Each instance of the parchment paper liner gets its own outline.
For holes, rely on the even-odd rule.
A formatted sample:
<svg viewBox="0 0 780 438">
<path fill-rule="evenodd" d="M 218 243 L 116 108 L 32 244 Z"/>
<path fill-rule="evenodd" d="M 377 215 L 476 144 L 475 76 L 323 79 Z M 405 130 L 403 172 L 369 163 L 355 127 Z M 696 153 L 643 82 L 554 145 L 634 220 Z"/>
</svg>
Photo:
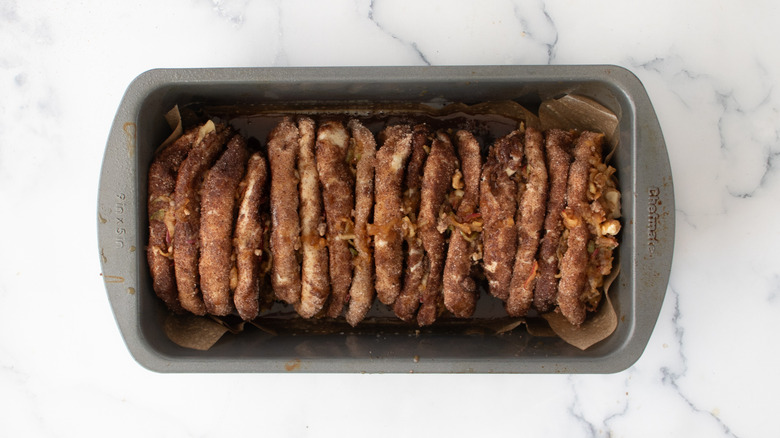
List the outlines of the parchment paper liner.
<svg viewBox="0 0 780 438">
<path fill-rule="evenodd" d="M 400 114 L 406 112 L 443 116 L 461 113 L 499 115 L 545 130 L 554 128 L 588 130 L 604 133 L 607 141 L 611 148 L 606 157 L 608 162 L 618 146 L 618 116 L 593 100 L 578 95 L 566 95 L 560 98 L 543 101 L 540 105 L 538 117 L 520 105 L 512 101 L 488 102 L 470 106 L 457 103 L 438 108 L 415 105 L 393 107 Z M 608 294 L 610 286 L 619 273 L 620 268 L 617 262 L 611 273 L 604 281 L 604 298 L 596 311 L 590 314 L 584 323 L 578 327 L 572 325 L 557 311 L 547 312 L 540 317 L 520 318 L 499 318 L 492 320 L 475 320 L 471 331 L 475 333 L 501 335 L 524 325 L 531 336 L 547 337 L 556 336 L 572 346 L 584 350 L 606 338 L 614 332 L 619 321 Z M 182 347 L 200 350 L 208 350 L 228 332 L 235 334 L 242 332 L 246 325 L 242 322 L 231 324 L 225 319 L 211 316 L 179 315 L 171 313 L 166 319 L 164 326 L 165 333 L 171 341 Z M 159 146 L 158 151 L 170 144 L 182 134 L 181 115 L 177 105 L 164 116 L 174 132 Z M 316 321 L 316 333 L 330 333 L 343 331 L 346 323 Z M 286 109 L 287 113 L 328 114 L 331 108 Z M 271 324 L 263 324 L 264 315 L 249 324 L 272 335 L 277 334 Z M 286 320 L 287 324 L 298 325 L 309 321 L 291 318 Z M 359 113 L 367 108 L 358 106 L 346 112 Z M 486 293 L 481 299 L 495 299 Z M 398 320 L 399 324 L 409 325 Z"/>
</svg>

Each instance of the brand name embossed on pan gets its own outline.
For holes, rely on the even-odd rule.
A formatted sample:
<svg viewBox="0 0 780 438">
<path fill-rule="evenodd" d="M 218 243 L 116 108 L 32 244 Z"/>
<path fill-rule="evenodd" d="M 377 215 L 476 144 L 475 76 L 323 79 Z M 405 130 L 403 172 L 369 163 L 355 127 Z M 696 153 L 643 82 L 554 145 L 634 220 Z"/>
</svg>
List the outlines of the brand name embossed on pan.
<svg viewBox="0 0 780 438">
<path fill-rule="evenodd" d="M 648 190 L 648 196 L 647 215 L 648 213 L 647 232 L 648 252 L 651 257 L 655 254 L 655 246 L 658 242 L 657 233 L 658 219 L 659 217 L 658 210 L 660 191 L 658 187 L 651 186 Z"/>
</svg>

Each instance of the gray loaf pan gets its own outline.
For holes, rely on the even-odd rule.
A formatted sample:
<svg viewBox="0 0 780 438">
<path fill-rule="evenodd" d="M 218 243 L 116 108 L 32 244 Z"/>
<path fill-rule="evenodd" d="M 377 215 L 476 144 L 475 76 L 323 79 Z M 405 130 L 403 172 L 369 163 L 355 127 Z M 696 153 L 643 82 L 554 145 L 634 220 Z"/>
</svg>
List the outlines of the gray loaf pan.
<svg viewBox="0 0 780 438">
<path fill-rule="evenodd" d="M 249 68 L 207 69 L 160 69 L 142 73 L 129 86 L 118 109 L 107 141 L 98 193 L 98 238 L 103 277 L 114 315 L 129 352 L 143 367 L 160 372 L 381 372 L 486 373 L 612 373 L 626 369 L 640 357 L 647 344 L 659 314 L 667 287 L 673 251 L 675 214 L 672 177 L 665 144 L 655 111 L 641 82 L 628 70 L 615 66 L 460 66 L 450 67 Z M 623 226 L 616 258 L 622 268 L 609 293 L 618 317 L 617 329 L 607 338 L 583 351 L 555 337 L 531 336 L 523 326 L 499 335 L 435 327 L 419 331 L 416 326 L 374 327 L 369 322 L 353 330 L 318 332 L 291 329 L 272 334 L 251 326 L 238 335 L 227 334 L 207 352 L 179 347 L 168 339 L 162 327 L 169 313 L 153 292 L 145 252 L 148 229 L 146 198 L 146 175 L 155 150 L 170 132 L 163 115 L 174 106 L 197 102 L 237 107 L 266 103 L 296 105 L 362 102 L 455 102 L 474 103 L 498 100 L 514 100 L 530 108 L 546 99 L 568 94 L 587 96 L 619 115 L 619 146 L 613 158 L 623 196 Z"/>
</svg>

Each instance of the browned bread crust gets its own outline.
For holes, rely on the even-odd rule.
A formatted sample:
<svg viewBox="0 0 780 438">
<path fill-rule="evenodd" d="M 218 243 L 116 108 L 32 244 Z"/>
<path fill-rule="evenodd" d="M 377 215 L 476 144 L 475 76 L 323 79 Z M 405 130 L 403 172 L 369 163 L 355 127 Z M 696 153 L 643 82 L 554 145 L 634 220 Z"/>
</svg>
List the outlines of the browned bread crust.
<svg viewBox="0 0 780 438">
<path fill-rule="evenodd" d="M 200 257 L 199 266 L 200 282 L 207 313 L 222 316 L 229 314 L 233 309 L 232 291 L 235 287 L 237 280 L 232 238 L 237 206 L 236 200 L 238 188 L 245 171 L 248 152 L 244 138 L 235 134 L 228 142 L 226 150 L 207 173 L 201 192 Z"/>
<path fill-rule="evenodd" d="M 446 231 L 439 231 L 438 222 L 440 212 L 445 203 L 450 188 L 453 175 L 457 169 L 458 163 L 452 143 L 448 135 L 439 130 L 435 135 L 431 147 L 431 151 L 426 161 L 421 190 L 421 202 L 418 226 L 426 256 L 424 267 L 424 285 L 421 297 L 421 303 L 417 316 L 418 324 L 422 326 L 430 325 L 434 322 L 443 306 L 441 291 L 442 287 L 442 275 L 445 262 L 446 246 Z"/>
<path fill-rule="evenodd" d="M 483 168 L 480 191 L 480 212 L 484 222 L 482 235 L 483 243 L 483 270 L 488 282 L 489 291 L 494 297 L 504 300 L 508 299 L 513 266 L 517 247 L 517 228 L 515 224 L 515 218 L 517 207 L 517 184 L 515 180 L 519 175 L 522 160 L 524 132 L 517 130 L 499 139 L 491 146 L 488 159 Z"/>
<path fill-rule="evenodd" d="M 430 149 L 431 131 L 427 124 L 419 124 L 413 127 L 411 153 L 407 167 L 403 190 L 403 211 L 405 218 L 402 227 L 404 227 L 404 237 L 406 242 L 405 261 L 406 266 L 403 281 L 403 287 L 393 306 L 394 314 L 404 321 L 411 321 L 419 306 L 423 287 L 425 254 L 418 227 L 418 223 L 423 175 L 425 162 Z"/>
<path fill-rule="evenodd" d="M 352 256 L 346 236 L 352 225 L 352 210 L 354 206 L 354 178 L 346 161 L 349 143 L 349 133 L 341 122 L 327 121 L 320 124 L 317 134 L 316 147 L 317 166 L 322 192 L 327 228 L 327 241 L 329 253 L 329 265 L 331 289 L 331 295 L 327 310 L 327 315 L 334 318 L 340 315 L 348 299 L 348 294 L 352 279 Z"/>
<path fill-rule="evenodd" d="M 558 253 L 564 229 L 561 214 L 565 206 L 568 175 L 571 158 L 570 149 L 574 137 L 571 132 L 555 129 L 547 131 L 546 140 L 547 163 L 549 176 L 549 195 L 544 226 L 544 235 L 541 241 L 538 258 L 538 274 L 536 286 L 534 292 L 534 307 L 541 313 L 552 311 L 556 302 L 558 283 L 558 267 L 559 257 Z"/>
<path fill-rule="evenodd" d="M 374 179 L 376 144 L 373 134 L 362 124 L 356 120 L 351 120 L 348 125 L 352 135 L 356 165 L 355 208 L 354 233 L 354 246 L 357 254 L 354 258 L 354 272 L 349 294 L 349 305 L 345 316 L 347 321 L 350 325 L 355 326 L 364 319 L 372 304 L 375 290 L 374 279 L 374 267 L 372 254 L 371 237 L 368 233 L 367 227 L 374 207 Z"/>
<path fill-rule="evenodd" d="M 482 162 L 479 143 L 469 131 L 460 130 L 455 133 L 463 178 L 463 196 L 457 208 L 456 220 L 460 226 L 453 230 L 451 234 L 444 271 L 443 282 L 443 297 L 446 308 L 456 317 L 467 318 L 473 314 L 477 302 L 476 284 L 471 274 L 472 266 L 478 261 L 473 256 L 479 244 L 481 228 L 471 229 L 469 225 L 478 209 L 479 199 L 479 184 L 482 167 Z"/>
<path fill-rule="evenodd" d="M 268 154 L 271 173 L 270 205 L 271 209 L 272 230 L 270 243 L 273 259 L 271 282 L 276 298 L 290 304 L 294 304 L 300 301 L 301 291 L 301 278 L 298 252 L 301 247 L 298 208 L 299 201 L 298 188 L 298 178 L 295 172 L 298 154 L 298 129 L 290 118 L 286 118 L 275 127 L 269 136 L 268 145 Z"/>
<path fill-rule="evenodd" d="M 401 278 L 403 270 L 403 239 L 401 222 L 403 217 L 402 206 L 402 184 L 407 161 L 411 151 L 412 132 L 408 125 L 395 125 L 385 129 L 384 133 L 385 141 L 376 154 L 375 188 L 376 200 L 374 212 L 374 226 L 377 231 L 374 236 L 374 253 L 376 273 L 376 291 L 378 299 L 386 305 L 392 305 L 401 291 Z"/>
<path fill-rule="evenodd" d="M 300 205 L 299 209 L 301 225 L 302 265 L 301 275 L 302 283 L 300 304 L 296 308 L 297 312 L 304 318 L 311 318 L 323 309 L 330 294 L 330 284 L 328 272 L 328 250 L 324 236 L 325 226 L 323 215 L 322 197 L 315 155 L 315 142 L 316 130 L 315 123 L 311 118 L 303 117 L 298 120 L 299 140 L 298 171 L 300 178 Z"/>
<path fill-rule="evenodd" d="M 234 293 L 234 305 L 241 318 L 245 320 L 252 320 L 256 318 L 259 312 L 259 303 L 260 289 L 263 275 L 262 270 L 264 238 L 264 226 L 260 211 L 263 202 L 267 196 L 265 188 L 268 176 L 268 167 L 262 152 L 254 152 L 248 160 L 246 175 L 240 185 L 239 208 L 233 240 L 236 255 L 237 283 Z"/>
<path fill-rule="evenodd" d="M 179 168 L 189 152 L 197 136 L 198 128 L 193 128 L 157 154 L 149 169 L 148 182 L 149 239 L 147 247 L 147 258 L 151 273 L 154 291 L 170 310 L 181 314 L 184 310 L 179 302 L 175 274 L 172 243 L 175 225 L 175 213 L 174 192 Z"/>
<path fill-rule="evenodd" d="M 174 196 L 176 225 L 173 239 L 175 271 L 180 303 L 183 308 L 197 315 L 204 315 L 206 310 L 199 284 L 200 280 L 198 267 L 200 251 L 199 238 L 201 200 L 200 192 L 206 172 L 218 157 L 232 131 L 229 127 L 220 124 L 214 125 L 208 122 L 199 129 L 198 139 L 179 169 Z"/>
<path fill-rule="evenodd" d="M 543 134 L 539 131 L 530 127 L 526 129 L 525 151 L 528 180 L 518 208 L 518 245 L 508 299 L 506 303 L 506 310 L 510 316 L 524 316 L 530 308 L 533 301 L 533 292 L 535 285 L 537 267 L 536 256 L 540 238 L 540 232 L 545 219 L 548 177 L 544 156 L 544 147 Z"/>
<path fill-rule="evenodd" d="M 574 161 L 570 167 L 567 189 L 567 207 L 563 213 L 563 223 L 569 233 L 567 241 L 567 248 L 560 262 L 560 279 L 558 292 L 557 303 L 562 314 L 572 325 L 581 325 L 586 315 L 586 307 L 584 302 L 581 298 L 587 279 L 588 255 L 587 246 L 590 235 L 585 217 L 589 209 L 587 197 L 591 158 L 597 149 L 600 160 L 601 146 L 603 139 L 603 135 L 590 132 L 583 132 L 576 141 L 574 148 Z"/>
</svg>

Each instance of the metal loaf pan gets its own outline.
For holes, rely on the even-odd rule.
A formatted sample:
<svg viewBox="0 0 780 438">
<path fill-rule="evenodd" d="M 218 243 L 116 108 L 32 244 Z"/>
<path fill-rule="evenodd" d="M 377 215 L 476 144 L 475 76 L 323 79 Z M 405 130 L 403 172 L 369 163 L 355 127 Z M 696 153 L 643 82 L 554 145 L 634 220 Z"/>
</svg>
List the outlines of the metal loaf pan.
<svg viewBox="0 0 780 438">
<path fill-rule="evenodd" d="M 437 372 L 520 373 L 610 373 L 626 369 L 641 356 L 657 320 L 667 286 L 673 251 L 675 213 L 671 170 L 664 141 L 654 109 L 642 84 L 631 72 L 617 66 L 482 66 L 464 67 L 263 68 L 154 70 L 141 74 L 130 84 L 118 109 L 106 146 L 98 195 L 98 236 L 103 275 L 113 312 L 129 351 L 141 365 L 159 372 Z M 619 320 L 615 333 L 584 352 L 552 337 L 533 337 L 522 327 L 501 335 L 439 331 L 415 333 L 411 325 L 408 330 L 376 330 L 369 325 L 355 332 L 320 334 L 303 332 L 272 336 L 259 330 L 248 330 L 236 336 L 228 335 L 207 351 L 186 350 L 172 343 L 162 331 L 167 312 L 152 290 L 144 249 L 148 233 L 146 198 L 147 171 L 155 149 L 170 132 L 162 115 L 175 105 L 196 102 L 241 106 L 260 103 L 343 102 L 478 102 L 512 99 L 532 109 L 542 100 L 570 93 L 592 98 L 619 115 L 619 147 L 613 159 L 623 195 L 623 225 L 617 257 L 622 268 L 609 293 Z"/>
</svg>

